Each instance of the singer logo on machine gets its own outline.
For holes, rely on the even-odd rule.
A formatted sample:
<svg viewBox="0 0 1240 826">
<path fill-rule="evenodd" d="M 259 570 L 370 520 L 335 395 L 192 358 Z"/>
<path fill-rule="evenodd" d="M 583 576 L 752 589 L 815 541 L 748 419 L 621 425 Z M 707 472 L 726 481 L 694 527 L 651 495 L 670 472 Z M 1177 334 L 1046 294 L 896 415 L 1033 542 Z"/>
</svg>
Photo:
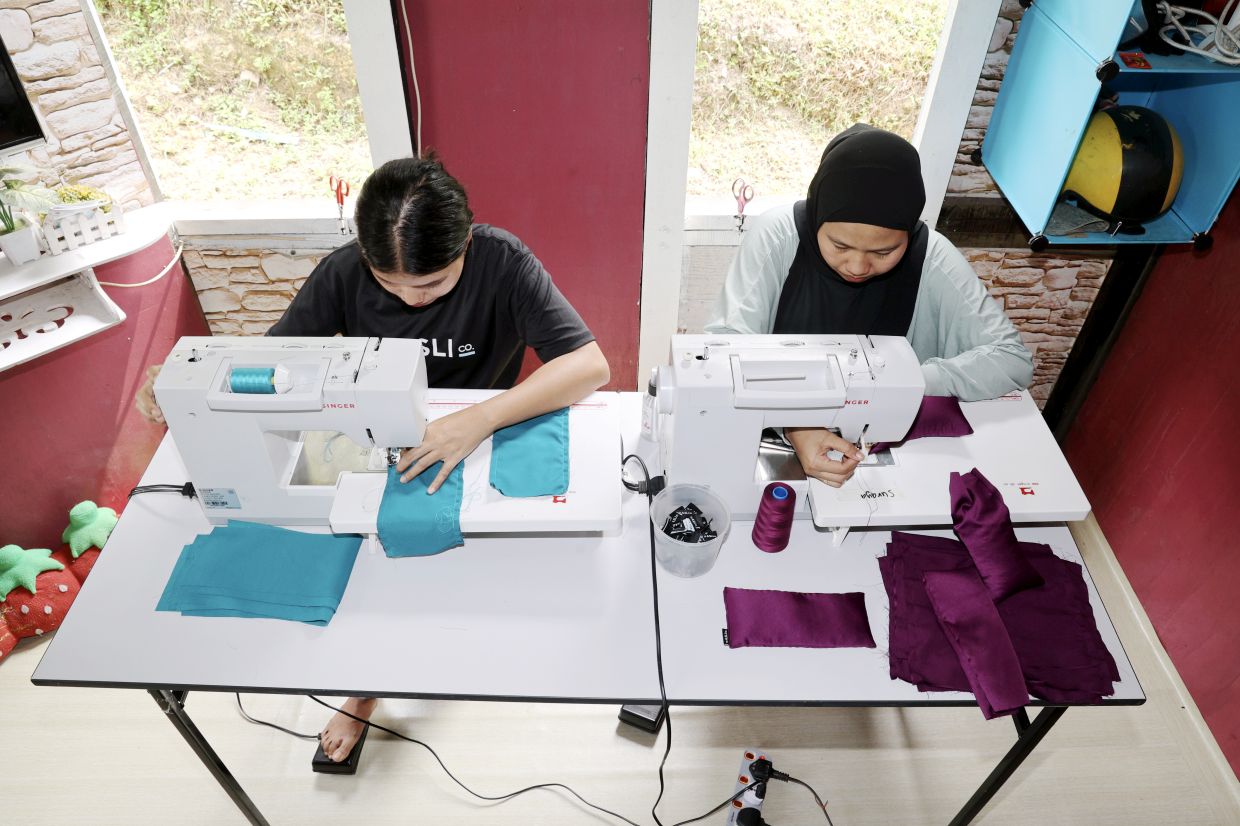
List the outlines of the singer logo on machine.
<svg viewBox="0 0 1240 826">
<path fill-rule="evenodd" d="M 845 403 L 847 405 L 867 405 L 871 402 L 867 399 L 857 399 L 855 400 L 846 400 Z"/>
<path fill-rule="evenodd" d="M 321 409 L 349 409 L 356 408 L 356 403 L 324 403 Z"/>
</svg>

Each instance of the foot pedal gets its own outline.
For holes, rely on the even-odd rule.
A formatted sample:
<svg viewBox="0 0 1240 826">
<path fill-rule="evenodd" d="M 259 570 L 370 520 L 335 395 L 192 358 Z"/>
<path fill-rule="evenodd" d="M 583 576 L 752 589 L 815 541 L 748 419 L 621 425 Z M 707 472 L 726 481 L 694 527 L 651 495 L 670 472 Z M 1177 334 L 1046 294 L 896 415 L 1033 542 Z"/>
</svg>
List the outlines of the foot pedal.
<svg viewBox="0 0 1240 826">
<path fill-rule="evenodd" d="M 766 790 L 766 783 L 762 782 L 731 802 L 726 826 L 760 826 L 765 823 L 761 816 Z M 754 761 L 765 758 L 765 754 L 760 750 L 751 748 L 744 751 L 733 790 L 734 794 L 754 782 L 750 767 Z"/>
<path fill-rule="evenodd" d="M 655 705 L 631 705 L 623 705 L 618 716 L 620 721 L 651 733 L 658 733 L 664 718 L 664 708 L 663 704 Z"/>
<path fill-rule="evenodd" d="M 321 741 L 312 760 L 312 770 L 317 773 L 340 774 L 346 774 L 351 775 L 356 773 L 361 754 L 370 726 L 366 725 L 359 738 L 345 760 L 337 762 L 332 760 L 325 755 Z"/>
</svg>

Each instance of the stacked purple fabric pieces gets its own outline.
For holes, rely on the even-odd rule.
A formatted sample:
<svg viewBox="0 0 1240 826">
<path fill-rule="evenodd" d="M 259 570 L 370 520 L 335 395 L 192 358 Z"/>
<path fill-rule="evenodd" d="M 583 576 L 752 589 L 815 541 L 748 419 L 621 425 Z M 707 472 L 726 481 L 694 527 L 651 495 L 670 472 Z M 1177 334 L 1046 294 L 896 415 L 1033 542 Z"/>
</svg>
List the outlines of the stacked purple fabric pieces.
<svg viewBox="0 0 1240 826">
<path fill-rule="evenodd" d="M 878 559 L 890 606 L 890 677 L 911 682 L 921 690 L 976 691 L 980 681 L 1010 686 L 1011 680 L 995 670 L 1008 666 L 1004 647 L 1010 644 L 1029 694 L 1051 703 L 1087 704 L 1111 694 L 1119 672 L 1096 627 L 1081 566 L 1055 556 L 1048 545 L 1018 541 L 1019 552 L 1043 580 L 1043 585 L 1020 590 L 993 604 L 1007 637 L 985 624 L 990 596 L 981 587 L 953 592 L 972 604 L 957 604 L 958 614 L 973 624 L 974 638 L 990 633 L 989 662 L 968 661 L 956 652 L 961 640 L 951 638 L 936 610 L 926 584 L 936 582 L 935 572 L 965 572 L 981 581 L 970 553 L 963 543 L 952 539 L 894 532 L 886 556 Z M 1020 704 L 988 703 L 978 696 L 986 717 L 1013 712 Z"/>
</svg>

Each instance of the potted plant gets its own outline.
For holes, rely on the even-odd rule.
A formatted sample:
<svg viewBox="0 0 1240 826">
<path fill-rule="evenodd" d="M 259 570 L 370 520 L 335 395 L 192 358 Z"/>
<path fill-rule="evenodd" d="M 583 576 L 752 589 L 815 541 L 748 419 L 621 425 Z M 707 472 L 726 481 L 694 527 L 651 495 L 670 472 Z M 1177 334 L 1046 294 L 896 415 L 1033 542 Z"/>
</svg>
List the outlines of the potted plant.
<svg viewBox="0 0 1240 826">
<path fill-rule="evenodd" d="M 22 211 L 31 212 L 45 211 L 58 201 L 55 195 L 46 188 L 28 183 L 17 176 L 30 173 L 29 169 L 16 166 L 0 167 L 0 247 L 14 265 L 20 265 L 33 260 L 39 256 L 38 238 L 34 224 L 28 219 L 21 216 Z"/>
</svg>

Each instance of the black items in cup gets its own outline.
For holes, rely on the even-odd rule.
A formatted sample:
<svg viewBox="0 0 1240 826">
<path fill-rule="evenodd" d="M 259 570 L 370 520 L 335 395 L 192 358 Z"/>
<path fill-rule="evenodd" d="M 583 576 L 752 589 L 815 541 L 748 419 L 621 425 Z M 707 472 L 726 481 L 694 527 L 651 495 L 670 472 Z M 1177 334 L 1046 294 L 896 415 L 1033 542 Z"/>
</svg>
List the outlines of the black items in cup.
<svg viewBox="0 0 1240 826">
<path fill-rule="evenodd" d="M 663 532 L 674 539 L 688 543 L 703 543 L 716 539 L 718 534 L 712 527 L 711 522 L 695 504 L 689 503 L 676 508 L 668 515 L 662 528 Z"/>
</svg>

